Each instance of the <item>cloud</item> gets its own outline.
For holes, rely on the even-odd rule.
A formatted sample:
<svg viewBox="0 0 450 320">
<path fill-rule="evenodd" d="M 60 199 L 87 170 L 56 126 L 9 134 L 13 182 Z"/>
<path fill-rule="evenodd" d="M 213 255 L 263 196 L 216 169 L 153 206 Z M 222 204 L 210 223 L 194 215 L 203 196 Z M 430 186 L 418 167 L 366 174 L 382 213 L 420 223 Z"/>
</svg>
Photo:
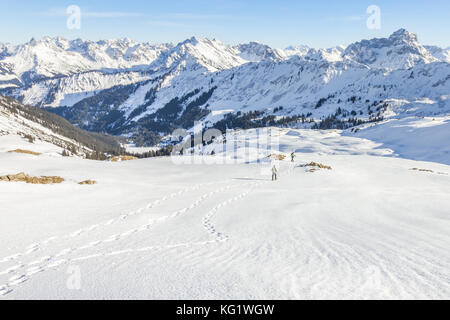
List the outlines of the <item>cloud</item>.
<svg viewBox="0 0 450 320">
<path fill-rule="evenodd" d="M 362 15 L 351 15 L 347 16 L 338 16 L 325 18 L 324 21 L 330 22 L 349 22 L 362 21 L 366 19 L 366 16 Z"/>
<path fill-rule="evenodd" d="M 181 19 L 200 19 L 204 20 L 213 19 L 233 19 L 237 18 L 235 16 L 220 14 L 205 14 L 187 13 L 175 13 L 169 15 L 173 17 Z"/>
<path fill-rule="evenodd" d="M 86 17 L 103 18 L 111 18 L 130 17 L 140 17 L 145 16 L 145 15 L 141 13 L 127 12 L 87 12 L 82 11 L 82 16 Z"/>
<path fill-rule="evenodd" d="M 135 17 L 139 17 L 146 15 L 142 13 L 131 12 L 115 11 L 110 12 L 106 11 L 84 11 L 81 7 L 81 13 L 82 17 L 103 18 L 112 18 Z M 51 8 L 46 11 L 38 12 L 31 14 L 37 16 L 58 17 L 65 17 L 69 15 L 66 8 Z"/>
<path fill-rule="evenodd" d="M 139 17 L 145 17 L 158 20 L 149 21 L 149 24 L 170 26 L 174 26 L 176 25 L 181 26 L 180 20 L 232 20 L 243 19 L 233 15 L 208 13 L 204 14 L 200 13 L 185 12 L 158 14 L 149 14 L 137 12 L 115 11 L 85 11 L 81 6 L 81 15 L 85 18 L 116 18 Z M 67 17 L 68 15 L 66 7 L 54 7 L 44 11 L 31 13 L 34 16 L 57 17 Z"/>
<path fill-rule="evenodd" d="M 172 21 L 160 20 L 153 20 L 151 21 L 147 21 L 147 24 L 154 25 L 152 26 L 169 27 L 185 27 L 188 25 Z"/>
<path fill-rule="evenodd" d="M 360 15 L 353 15 L 355 16 L 350 16 L 342 17 L 341 21 L 361 21 L 365 19 L 367 17 Z"/>
</svg>

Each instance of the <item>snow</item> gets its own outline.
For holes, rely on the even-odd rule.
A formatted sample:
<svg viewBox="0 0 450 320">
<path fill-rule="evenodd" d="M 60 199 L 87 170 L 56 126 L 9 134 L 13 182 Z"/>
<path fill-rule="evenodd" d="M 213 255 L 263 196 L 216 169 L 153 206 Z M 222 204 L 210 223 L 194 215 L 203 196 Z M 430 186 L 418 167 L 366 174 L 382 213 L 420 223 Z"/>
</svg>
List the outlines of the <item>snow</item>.
<svg viewBox="0 0 450 320">
<path fill-rule="evenodd" d="M 450 146 L 447 141 L 450 141 L 450 116 L 444 117 L 436 117 L 432 118 L 428 117 L 423 118 L 411 117 L 396 119 L 392 119 L 383 123 L 373 126 L 368 126 L 359 131 L 355 136 L 362 137 L 381 144 L 385 148 L 393 149 L 399 157 L 427 161 L 433 161 L 450 165 Z"/>
<path fill-rule="evenodd" d="M 126 144 L 125 147 L 126 151 L 133 154 L 141 154 L 152 151 L 157 151 L 161 149 L 158 147 L 137 147 L 133 144 Z"/>
<path fill-rule="evenodd" d="M 0 76 L 1 88 L 11 87 L 7 94 L 28 104 L 51 107 L 70 106 L 103 90 L 123 85 L 136 84 L 136 89 L 119 109 L 127 116 L 145 103 L 144 98 L 150 89 L 157 90 L 156 99 L 148 108 L 147 112 L 136 117 L 134 121 L 159 109 L 176 97 L 180 98 L 196 89 L 207 90 L 214 86 L 218 87 L 208 103 L 212 111 L 231 108 L 248 111 L 283 105 L 288 115 L 312 112 L 315 119 L 333 114 L 338 107 L 366 112 L 368 104 L 363 101 L 353 105 L 346 104 L 347 99 L 356 95 L 362 95 L 372 103 L 389 99 L 415 101 L 425 97 L 435 101 L 436 111 L 442 114 L 450 109 L 447 104 L 442 110 L 438 109 L 440 96 L 448 95 L 450 74 L 449 68 L 448 49 L 421 45 L 417 35 L 402 29 L 392 34 L 389 38 L 366 40 L 352 44 L 346 48 L 340 46 L 328 49 L 315 49 L 300 45 L 282 50 L 272 48 L 256 42 L 231 46 L 215 40 L 192 38 L 176 44 L 140 44 L 128 39 L 97 41 L 77 40 L 69 41 L 62 38 L 47 38 L 17 46 L 4 46 L 8 54 L 0 59 L 0 64 L 9 68 Z M 314 109 L 318 101 L 331 95 L 336 97 L 328 100 L 321 109 Z"/>
<path fill-rule="evenodd" d="M 149 90 L 156 89 L 155 101 L 136 120 L 163 107 L 172 99 L 199 90 L 186 104 L 217 85 L 208 105 L 211 112 L 202 122 L 212 124 L 232 112 L 284 108 L 277 116 L 312 113 L 316 120 L 334 113 L 339 108 L 364 112 L 362 117 L 368 117 L 367 105 L 387 103 L 383 123 L 362 125 L 355 130 L 316 131 L 299 129 L 237 130 L 229 133 L 226 140 L 234 144 L 225 152 L 221 141 L 195 149 L 197 153 L 216 156 L 186 156 L 117 162 L 102 162 L 60 156 L 62 149 L 51 143 L 72 141 L 18 115 L 12 115 L 0 107 L 0 176 L 24 172 L 32 176 L 57 175 L 66 179 L 60 185 L 32 185 L 0 181 L 0 299 L 385 299 L 448 299 L 450 295 L 450 197 L 450 110 L 448 49 L 421 46 L 415 34 L 400 30 L 388 38 L 358 42 L 345 48 L 313 49 L 303 46 L 279 50 L 255 42 L 245 45 L 229 46 L 215 40 L 192 38 L 175 45 L 138 44 L 128 39 L 92 41 L 48 38 L 18 46 L 0 45 L 5 51 L 0 64 L 9 68 L 0 77 L 3 87 L 18 87 L 11 92 L 28 103 L 49 106 L 70 106 L 105 89 L 120 85 L 136 84 L 136 89 L 119 108 L 128 116 L 143 103 Z M 284 154 L 289 159 L 290 152 L 296 152 L 296 163 L 270 161 L 269 154 Z M 332 170 L 311 171 L 303 165 L 312 161 L 331 166 Z M 279 182 L 270 182 L 270 168 L 273 163 L 281 169 Z M 274 150 L 260 149 L 258 137 L 280 147 Z M 15 148 L 43 153 L 39 156 L 7 152 Z M 79 270 L 80 288 L 73 288 L 74 270 Z M 128 145 L 127 150 L 139 153 L 151 150 Z M 96 185 L 77 185 L 87 179 L 98 181 Z M 347 100 L 356 94 L 363 99 L 352 103 Z M 314 108 L 320 98 L 328 98 L 320 108 Z M 26 134 L 36 138 L 33 144 L 22 137 Z"/>
<path fill-rule="evenodd" d="M 449 215 L 450 167 L 443 164 L 402 159 L 391 156 L 398 150 L 390 150 L 376 142 L 358 137 L 343 136 L 340 131 L 327 132 L 272 128 L 269 134 L 278 139 L 281 153 L 297 152 L 296 164 L 281 160 L 279 182 L 272 182 L 261 168 L 270 164 L 255 148 L 255 130 L 233 132 L 248 148 L 239 147 L 233 164 L 176 164 L 169 158 L 157 158 L 115 163 L 70 158 L 36 157 L 0 152 L 0 175 L 24 171 L 31 175 L 59 175 L 67 179 L 63 184 L 43 186 L 0 182 L 0 299 L 7 299 L 264 299 L 447 299 L 450 295 L 450 226 Z M 448 124 L 442 119 L 431 125 L 419 121 L 391 123 L 385 134 L 396 128 L 437 130 Z M 323 163 L 333 168 L 312 173 L 301 165 L 313 161 Z M 97 185 L 81 186 L 76 183 L 88 179 L 97 180 Z M 414 167 L 434 172 L 412 171 Z M 263 164 L 254 163 L 259 158 Z"/>
<path fill-rule="evenodd" d="M 0 136 L 0 152 L 4 153 L 7 152 L 18 149 L 30 151 L 38 153 L 45 154 L 48 156 L 53 156 L 60 157 L 63 150 L 59 147 L 55 145 L 45 141 L 40 141 L 36 143 L 31 143 L 22 137 L 18 135 L 12 134 L 8 134 L 10 135 Z M 29 155 L 28 157 L 32 158 L 36 156 Z M 1 123 L 0 126 L 1 129 Z"/>
</svg>

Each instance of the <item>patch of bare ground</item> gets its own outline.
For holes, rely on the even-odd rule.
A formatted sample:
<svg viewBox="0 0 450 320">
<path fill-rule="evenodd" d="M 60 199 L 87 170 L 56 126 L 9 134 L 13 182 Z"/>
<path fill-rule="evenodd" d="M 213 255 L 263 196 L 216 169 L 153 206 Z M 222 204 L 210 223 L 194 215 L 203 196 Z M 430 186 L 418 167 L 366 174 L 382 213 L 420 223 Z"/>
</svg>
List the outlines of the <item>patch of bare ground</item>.
<svg viewBox="0 0 450 320">
<path fill-rule="evenodd" d="M 317 171 L 321 169 L 332 170 L 332 167 L 327 165 L 322 164 L 320 163 L 313 162 L 303 165 L 299 166 L 301 167 L 310 168 L 309 171 L 310 172 L 312 173 Z"/>
<path fill-rule="evenodd" d="M 7 151 L 10 153 L 14 153 L 27 154 L 37 156 L 41 155 L 41 153 L 34 152 L 32 151 L 20 149 L 16 149 L 16 150 Z"/>
<path fill-rule="evenodd" d="M 130 161 L 133 160 L 138 160 L 138 158 L 133 156 L 115 156 L 110 159 L 111 162 Z"/>
<path fill-rule="evenodd" d="M 93 185 L 97 184 L 97 182 L 93 180 L 88 180 L 80 182 L 77 184 L 82 185 Z"/>
<path fill-rule="evenodd" d="M 65 181 L 63 178 L 56 176 L 49 176 L 33 177 L 26 174 L 22 172 L 18 174 L 1 176 L 0 181 L 13 182 L 25 182 L 31 184 L 57 184 L 61 183 Z"/>
<path fill-rule="evenodd" d="M 280 161 L 282 161 L 286 159 L 286 156 L 282 154 L 272 154 L 268 156 L 268 158 Z"/>
<path fill-rule="evenodd" d="M 441 175 L 448 175 L 447 173 L 441 172 L 436 172 L 432 170 L 428 169 L 413 168 L 409 170 L 413 171 L 424 172 L 431 173 L 435 173 Z"/>
</svg>

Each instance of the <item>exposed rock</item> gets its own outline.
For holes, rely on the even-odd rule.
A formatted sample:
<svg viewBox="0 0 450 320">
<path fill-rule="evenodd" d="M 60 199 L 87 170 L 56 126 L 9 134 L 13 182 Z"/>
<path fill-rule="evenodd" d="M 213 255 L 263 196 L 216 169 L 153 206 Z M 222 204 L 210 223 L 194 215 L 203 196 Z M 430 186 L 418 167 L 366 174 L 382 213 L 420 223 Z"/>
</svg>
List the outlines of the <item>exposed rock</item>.
<svg viewBox="0 0 450 320">
<path fill-rule="evenodd" d="M 421 172 L 431 173 L 435 173 L 441 175 L 448 175 L 448 173 L 442 172 L 434 172 L 433 170 L 427 169 L 413 168 L 409 170 Z"/>
<path fill-rule="evenodd" d="M 287 158 L 286 157 L 286 156 L 282 154 L 272 154 L 267 157 L 275 160 L 277 160 L 282 161 Z"/>
<path fill-rule="evenodd" d="M 56 176 L 48 176 L 36 177 L 32 177 L 22 172 L 18 174 L 14 175 L 10 175 L 2 176 L 0 177 L 0 181 L 17 182 L 25 182 L 31 184 L 57 184 L 61 183 L 65 181 L 63 178 Z"/>
<path fill-rule="evenodd" d="M 435 173 L 434 172 L 433 170 L 426 169 L 413 168 L 410 170 L 414 171 L 418 171 L 423 172 Z"/>
<path fill-rule="evenodd" d="M 82 185 L 93 185 L 97 184 L 97 182 L 93 180 L 88 180 L 80 182 L 77 184 Z"/>
<path fill-rule="evenodd" d="M 132 156 L 115 156 L 110 159 L 113 162 L 128 161 L 132 160 L 136 160 L 139 158 Z"/>
<path fill-rule="evenodd" d="M 303 166 L 308 167 L 313 167 L 314 168 L 309 171 L 312 172 L 318 171 L 316 170 L 318 169 L 313 169 L 316 168 L 323 169 L 332 170 L 332 167 L 322 164 L 314 162 L 312 162 Z"/>
<path fill-rule="evenodd" d="M 41 153 L 39 153 L 27 150 L 19 149 L 15 149 L 17 150 L 12 150 L 8 152 L 10 153 L 14 153 L 27 154 L 37 156 L 41 155 Z"/>
</svg>

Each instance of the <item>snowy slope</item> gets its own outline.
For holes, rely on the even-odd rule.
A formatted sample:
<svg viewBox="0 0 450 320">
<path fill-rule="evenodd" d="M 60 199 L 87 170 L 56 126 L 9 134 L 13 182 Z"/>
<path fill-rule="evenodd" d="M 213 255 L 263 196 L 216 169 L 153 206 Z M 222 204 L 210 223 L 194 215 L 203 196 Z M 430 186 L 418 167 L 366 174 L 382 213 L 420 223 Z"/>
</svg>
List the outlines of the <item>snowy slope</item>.
<svg viewBox="0 0 450 320">
<path fill-rule="evenodd" d="M 0 151 L 5 152 L 20 149 L 55 156 L 61 156 L 64 150 L 70 150 L 70 155 L 75 156 L 86 157 L 92 155 L 96 152 L 101 153 L 116 153 L 121 151 L 120 144 L 116 138 L 111 136 L 84 131 L 74 126 L 64 119 L 53 114 L 34 107 L 24 105 L 17 101 L 6 97 L 0 96 Z"/>
<path fill-rule="evenodd" d="M 23 117 L 20 112 L 12 113 L 10 109 L 5 107 L 11 105 L 11 101 L 7 101 L 5 98 L 0 96 L 0 152 L 6 152 L 19 149 L 55 156 L 60 156 L 65 147 L 72 145 L 77 145 L 76 141 L 55 133 L 38 123 Z"/>
<path fill-rule="evenodd" d="M 112 163 L 108 163 L 69 158 L 39 158 L 31 160 L 23 155 L 0 153 L 0 175 L 26 169 L 32 175 L 59 175 L 68 179 L 63 184 L 51 186 L 0 183 L 0 244 L 0 299 L 94 298 L 99 299 L 448 299 L 450 295 L 449 215 L 450 167 L 446 165 L 383 157 L 394 152 L 366 139 L 340 136 L 338 132 L 272 129 L 272 135 L 279 138 L 281 151 L 289 153 L 294 149 L 298 151 L 295 166 L 284 160 L 280 165 L 280 180 L 272 183 L 258 164 L 243 164 L 244 159 L 228 165 L 176 165 L 168 158 Z M 313 161 L 330 165 L 334 170 L 322 170 L 312 173 L 300 165 Z M 240 132 L 237 137 L 254 145 L 255 134 L 251 132 Z M 94 178 L 99 184 L 92 186 L 79 186 L 75 182 Z M 434 172 L 412 171 L 412 167 L 426 169 Z M 243 159 L 243 148 L 238 148 L 238 159 Z M 249 148 L 249 152 L 255 156 L 257 150 Z"/>
<path fill-rule="evenodd" d="M 368 139 L 375 142 L 382 143 L 382 147 L 395 150 L 396 155 L 403 158 L 444 163 L 450 165 L 450 146 L 447 141 L 450 141 L 450 116 L 427 118 L 410 117 L 396 119 L 394 118 L 376 125 L 364 126 L 355 134 L 351 133 L 350 136 L 354 136 Z"/>
<path fill-rule="evenodd" d="M 450 63 L 450 48 L 444 49 L 440 48 L 436 46 L 425 46 L 425 47 L 436 59 Z"/>
</svg>

